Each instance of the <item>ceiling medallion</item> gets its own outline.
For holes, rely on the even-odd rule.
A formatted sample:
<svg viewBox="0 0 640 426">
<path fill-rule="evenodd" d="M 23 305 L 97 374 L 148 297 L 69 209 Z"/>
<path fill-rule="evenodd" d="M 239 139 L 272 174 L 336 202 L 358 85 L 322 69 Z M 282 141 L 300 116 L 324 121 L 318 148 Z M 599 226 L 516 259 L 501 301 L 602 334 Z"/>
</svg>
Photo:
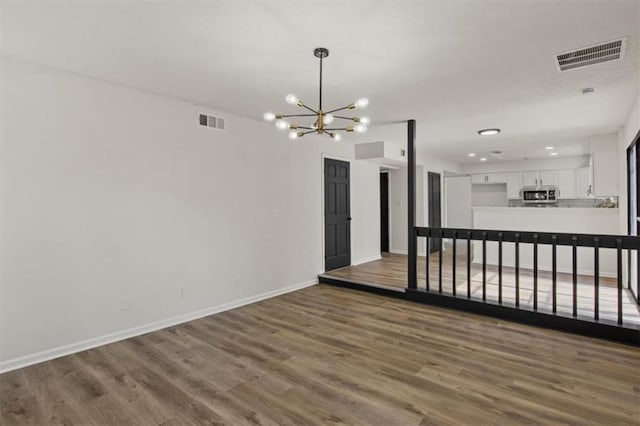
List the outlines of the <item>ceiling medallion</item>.
<svg viewBox="0 0 640 426">
<path fill-rule="evenodd" d="M 361 98 L 354 102 L 346 106 L 325 111 L 323 110 L 322 97 L 322 71 L 323 59 L 328 57 L 329 53 L 328 49 L 320 47 L 314 50 L 314 56 L 319 58 L 320 66 L 319 97 L 318 108 L 314 109 L 307 105 L 301 100 L 294 95 L 290 94 L 286 96 L 287 103 L 306 109 L 310 113 L 302 114 L 290 114 L 274 113 L 268 112 L 264 114 L 264 120 L 270 122 L 274 121 L 277 128 L 281 130 L 285 130 L 290 129 L 289 138 L 293 140 L 311 133 L 326 134 L 336 141 L 341 141 L 341 136 L 339 132 L 357 132 L 361 133 L 365 132 L 370 121 L 368 117 L 350 117 L 334 114 L 340 111 L 365 108 L 368 104 L 368 98 Z M 315 121 L 310 126 L 304 126 L 292 123 L 286 120 L 293 117 L 301 117 L 310 118 Z M 331 126 L 336 119 L 349 121 L 348 125 L 343 126 L 336 123 L 333 128 Z"/>
</svg>

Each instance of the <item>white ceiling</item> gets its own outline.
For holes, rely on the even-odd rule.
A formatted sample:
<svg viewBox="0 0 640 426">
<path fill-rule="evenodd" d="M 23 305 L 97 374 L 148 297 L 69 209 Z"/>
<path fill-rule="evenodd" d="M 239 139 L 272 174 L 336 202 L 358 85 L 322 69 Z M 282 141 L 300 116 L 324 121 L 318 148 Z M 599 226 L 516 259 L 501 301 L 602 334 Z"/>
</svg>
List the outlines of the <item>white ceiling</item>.
<svg viewBox="0 0 640 426">
<path fill-rule="evenodd" d="M 586 153 L 588 135 L 613 132 L 624 122 L 640 86 L 640 0 L 543 0 L 319 1 L 248 0 L 136 2 L 108 1 L 2 1 L 2 53 L 100 79 L 163 94 L 260 120 L 264 111 L 289 110 L 283 96 L 293 92 L 310 104 L 317 103 L 318 64 L 311 51 L 321 45 L 332 52 L 325 63 L 325 106 L 339 106 L 364 95 L 370 99 L 369 117 L 378 125 L 411 118 L 417 119 L 419 143 L 430 148 L 434 154 L 459 163 L 468 161 L 467 152 L 486 154 L 495 149 L 505 152 L 505 160 L 548 155 L 543 146 L 554 145 L 561 156 Z M 555 70 L 553 54 L 621 37 L 628 37 L 627 54 L 623 60 L 562 73 Z M 477 129 L 500 126 L 502 134 L 495 137 L 478 137 Z M 359 141 L 374 137 L 375 126 L 368 135 L 344 138 Z M 594 87 L 596 92 L 587 96 L 580 93 L 583 87 Z"/>
</svg>

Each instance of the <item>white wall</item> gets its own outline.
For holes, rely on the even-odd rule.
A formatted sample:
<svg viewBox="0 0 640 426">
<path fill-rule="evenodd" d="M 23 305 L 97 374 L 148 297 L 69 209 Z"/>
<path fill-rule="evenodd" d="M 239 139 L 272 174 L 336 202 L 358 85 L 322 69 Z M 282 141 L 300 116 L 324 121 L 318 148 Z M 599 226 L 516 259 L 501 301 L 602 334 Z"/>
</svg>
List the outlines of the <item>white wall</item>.
<svg viewBox="0 0 640 426">
<path fill-rule="evenodd" d="M 627 149 L 634 139 L 640 130 L 640 92 L 639 92 L 632 107 L 625 123 L 620 129 L 618 133 L 618 175 L 619 199 L 619 221 L 618 225 L 620 234 L 627 234 L 628 228 L 628 192 L 627 169 Z M 631 271 L 631 282 L 636 283 L 639 278 L 637 275 L 637 264 L 638 260 L 636 254 L 632 252 L 630 267 L 627 266 L 625 258 L 623 270 L 626 276 L 628 270 Z M 635 285 L 632 286 L 635 295 Z"/>
<path fill-rule="evenodd" d="M 353 145 L 305 138 L 294 143 L 264 123 L 226 114 L 228 130 L 223 132 L 197 126 L 198 111 L 217 112 L 203 107 L 3 57 L 1 82 L 0 235 L 0 371 L 125 337 L 314 282 L 323 265 L 322 154 L 353 159 Z M 367 258 L 379 252 L 378 166 L 356 161 L 352 163 L 353 259 Z M 120 311 L 121 297 L 130 297 L 130 310 Z"/>
<path fill-rule="evenodd" d="M 446 217 L 445 226 L 452 228 L 472 228 L 472 199 L 471 182 L 469 176 L 450 176 L 445 179 L 445 197 Z"/>
<path fill-rule="evenodd" d="M 627 149 L 634 139 L 640 130 L 640 92 L 639 92 L 626 120 L 625 124 L 621 127 L 618 133 L 618 176 L 619 198 L 619 208 L 620 214 L 619 225 L 620 233 L 627 234 L 628 192 L 627 169 Z"/>
<path fill-rule="evenodd" d="M 506 172 L 512 171 L 547 170 L 576 169 L 575 168 L 585 167 L 589 165 L 589 155 L 581 155 L 583 156 L 562 157 L 558 158 L 538 159 L 511 161 L 488 162 L 468 164 L 462 164 L 460 167 L 460 173 L 468 173 L 472 174 L 477 173 Z"/>
<path fill-rule="evenodd" d="M 363 161 L 351 161 L 351 187 L 352 247 L 352 264 L 355 265 L 380 258 L 380 165 Z"/>
<path fill-rule="evenodd" d="M 505 184 L 483 184 L 481 185 L 473 185 L 473 188 L 471 192 L 472 196 L 472 206 L 477 207 L 508 207 L 508 202 L 506 186 Z"/>
</svg>

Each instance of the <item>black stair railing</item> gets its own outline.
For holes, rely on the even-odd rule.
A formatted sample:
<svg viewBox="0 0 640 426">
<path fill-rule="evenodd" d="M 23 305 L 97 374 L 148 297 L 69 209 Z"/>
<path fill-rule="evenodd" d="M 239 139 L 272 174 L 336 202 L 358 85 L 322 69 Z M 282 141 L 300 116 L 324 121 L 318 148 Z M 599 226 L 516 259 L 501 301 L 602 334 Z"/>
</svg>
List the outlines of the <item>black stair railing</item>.
<svg viewBox="0 0 640 426">
<path fill-rule="evenodd" d="M 616 250 L 616 292 L 615 315 L 618 326 L 623 324 L 623 291 L 630 291 L 636 305 L 640 305 L 640 255 L 640 237 L 630 236 L 513 231 L 449 228 L 437 228 L 415 227 L 416 238 L 426 238 L 426 250 L 425 291 L 443 294 L 443 240 L 449 239 L 452 254 L 451 271 L 451 296 L 479 299 L 487 303 L 487 242 L 495 242 L 497 246 L 497 265 L 490 265 L 497 268 L 497 304 L 505 305 L 504 278 L 505 265 L 503 261 L 505 252 L 504 243 L 513 243 L 514 306 L 521 310 L 520 298 L 522 289 L 521 275 L 526 269 L 532 278 L 532 310 L 537 313 L 540 308 L 539 297 L 540 246 L 551 246 L 551 270 L 543 269 L 551 274 L 550 309 L 553 314 L 558 313 L 558 247 L 567 247 L 571 249 L 571 314 L 574 318 L 578 316 L 578 248 L 593 248 L 593 274 L 591 282 L 593 286 L 593 313 L 590 319 L 597 322 L 601 319 L 601 284 L 600 276 L 601 250 Z M 472 242 L 481 243 L 481 296 L 472 295 L 472 263 L 477 263 L 472 258 Z M 460 295 L 457 289 L 459 283 L 457 275 L 457 260 L 459 240 L 466 242 L 466 294 Z M 433 241 L 438 241 L 438 263 L 437 286 L 431 282 L 435 277 L 431 270 L 429 251 Z M 531 245 L 532 249 L 532 269 L 521 267 L 521 249 L 523 244 Z M 628 277 L 626 289 L 623 285 L 623 251 L 628 251 Z M 631 279 L 631 255 L 634 251 L 638 257 L 636 279 Z"/>
</svg>

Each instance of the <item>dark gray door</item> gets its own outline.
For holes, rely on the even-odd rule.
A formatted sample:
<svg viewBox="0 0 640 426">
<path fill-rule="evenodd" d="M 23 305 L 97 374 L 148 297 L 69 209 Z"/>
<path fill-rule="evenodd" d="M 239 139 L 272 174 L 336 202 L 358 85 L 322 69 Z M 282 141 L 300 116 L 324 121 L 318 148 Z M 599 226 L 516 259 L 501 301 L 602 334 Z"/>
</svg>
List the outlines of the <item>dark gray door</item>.
<svg viewBox="0 0 640 426">
<path fill-rule="evenodd" d="M 324 168 L 325 224 L 325 267 L 326 271 L 350 265 L 351 260 L 350 251 L 350 176 L 349 163 L 331 159 L 325 159 Z"/>
<path fill-rule="evenodd" d="M 428 172 L 428 226 L 432 228 L 441 228 L 441 178 L 439 173 Z M 440 238 L 431 238 L 429 242 L 429 254 L 439 250 L 440 244 Z"/>
<path fill-rule="evenodd" d="M 389 205 L 388 198 L 389 174 L 385 172 L 386 173 L 380 173 L 380 214 L 381 236 L 381 252 L 389 252 Z"/>
</svg>

